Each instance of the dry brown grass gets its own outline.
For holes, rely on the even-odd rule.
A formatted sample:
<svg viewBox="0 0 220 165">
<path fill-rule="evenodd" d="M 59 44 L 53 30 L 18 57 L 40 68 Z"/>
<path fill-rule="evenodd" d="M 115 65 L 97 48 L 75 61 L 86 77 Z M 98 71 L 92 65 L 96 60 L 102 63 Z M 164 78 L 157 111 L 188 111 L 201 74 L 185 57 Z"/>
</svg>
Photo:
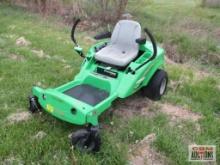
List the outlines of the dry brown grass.
<svg viewBox="0 0 220 165">
<path fill-rule="evenodd" d="M 121 17 L 124 12 L 128 2 L 128 0 L 83 0 L 85 1 L 77 0 L 68 1 L 52 0 L 11 0 L 11 4 L 23 7 L 31 11 L 37 12 L 43 14 L 41 15 L 45 16 L 53 14 L 61 16 L 64 20 L 64 21 L 68 23 L 72 22 L 73 18 L 78 17 L 83 17 L 103 24 L 114 23 Z"/>
<path fill-rule="evenodd" d="M 202 6 L 213 7 L 220 7 L 220 0 L 202 0 Z"/>
</svg>

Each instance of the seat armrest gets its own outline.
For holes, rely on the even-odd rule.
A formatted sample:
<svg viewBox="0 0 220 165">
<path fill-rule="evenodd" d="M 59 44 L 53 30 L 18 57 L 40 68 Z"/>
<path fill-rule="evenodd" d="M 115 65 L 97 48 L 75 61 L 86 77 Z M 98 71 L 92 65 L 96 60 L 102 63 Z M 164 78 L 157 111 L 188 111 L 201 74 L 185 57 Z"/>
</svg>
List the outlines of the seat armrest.
<svg viewBox="0 0 220 165">
<path fill-rule="evenodd" d="M 138 38 L 137 40 L 136 38 L 136 43 L 137 43 L 141 45 L 146 43 L 146 38 Z"/>
<path fill-rule="evenodd" d="M 94 37 L 96 40 L 107 39 L 105 38 L 110 38 L 112 34 L 110 33 L 112 32 L 104 32 L 100 34 L 99 34 Z"/>
<path fill-rule="evenodd" d="M 102 44 L 103 45 L 97 46 L 95 48 L 95 52 L 98 52 L 99 51 L 108 45 L 107 41 L 106 43 Z"/>
</svg>

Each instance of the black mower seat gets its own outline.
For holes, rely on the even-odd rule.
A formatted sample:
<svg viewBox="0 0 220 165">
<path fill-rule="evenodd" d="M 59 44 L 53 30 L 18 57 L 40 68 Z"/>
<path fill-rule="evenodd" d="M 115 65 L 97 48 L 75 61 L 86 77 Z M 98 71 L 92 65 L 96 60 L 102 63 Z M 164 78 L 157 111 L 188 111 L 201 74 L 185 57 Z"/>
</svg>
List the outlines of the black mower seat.
<svg viewBox="0 0 220 165">
<path fill-rule="evenodd" d="M 120 20 L 116 25 L 112 34 L 110 42 L 107 46 L 96 53 L 95 58 L 97 60 L 101 62 L 116 66 L 123 67 L 127 66 L 133 59 L 135 59 L 138 54 L 139 48 L 138 44 L 136 43 L 136 39 L 140 38 L 141 36 L 141 27 L 139 23 L 134 21 L 128 20 Z"/>
</svg>

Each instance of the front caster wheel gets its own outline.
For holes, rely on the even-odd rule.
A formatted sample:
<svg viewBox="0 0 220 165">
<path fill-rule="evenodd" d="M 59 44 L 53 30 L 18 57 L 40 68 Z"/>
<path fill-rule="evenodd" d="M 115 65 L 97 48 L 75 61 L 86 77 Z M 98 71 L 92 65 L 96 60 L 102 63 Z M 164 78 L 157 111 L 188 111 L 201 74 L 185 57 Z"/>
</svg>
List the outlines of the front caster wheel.
<svg viewBox="0 0 220 165">
<path fill-rule="evenodd" d="M 40 111 L 40 107 L 36 97 L 32 96 L 29 96 L 28 100 L 29 98 L 29 110 L 31 113 L 35 113 Z"/>
<path fill-rule="evenodd" d="M 71 143 L 74 148 L 82 152 L 92 153 L 97 152 L 100 150 L 101 143 L 101 139 L 99 133 L 99 129 L 95 127 L 90 127 L 92 128 L 77 130 L 79 131 L 74 132 L 71 137 Z"/>
</svg>

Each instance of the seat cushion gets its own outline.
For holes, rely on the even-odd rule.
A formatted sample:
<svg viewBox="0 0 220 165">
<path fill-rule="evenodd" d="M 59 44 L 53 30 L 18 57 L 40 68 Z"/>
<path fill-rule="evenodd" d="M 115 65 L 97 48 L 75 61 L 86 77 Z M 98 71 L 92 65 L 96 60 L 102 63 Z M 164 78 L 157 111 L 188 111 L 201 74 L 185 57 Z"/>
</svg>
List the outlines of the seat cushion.
<svg viewBox="0 0 220 165">
<path fill-rule="evenodd" d="M 123 67 L 127 65 L 136 57 L 138 52 L 133 49 L 123 49 L 119 48 L 115 45 L 110 45 L 102 49 L 98 52 L 97 52 L 95 56 L 96 60 L 109 64 L 116 66 Z"/>
<path fill-rule="evenodd" d="M 134 21 L 128 20 L 120 20 L 116 25 L 113 32 L 109 45 L 102 49 L 98 52 L 96 53 L 95 58 L 96 60 L 109 64 L 121 67 L 123 67 L 127 65 L 138 55 L 139 47 L 137 43 L 136 44 L 136 39 L 140 38 L 141 36 L 141 28 L 140 24 Z"/>
</svg>

